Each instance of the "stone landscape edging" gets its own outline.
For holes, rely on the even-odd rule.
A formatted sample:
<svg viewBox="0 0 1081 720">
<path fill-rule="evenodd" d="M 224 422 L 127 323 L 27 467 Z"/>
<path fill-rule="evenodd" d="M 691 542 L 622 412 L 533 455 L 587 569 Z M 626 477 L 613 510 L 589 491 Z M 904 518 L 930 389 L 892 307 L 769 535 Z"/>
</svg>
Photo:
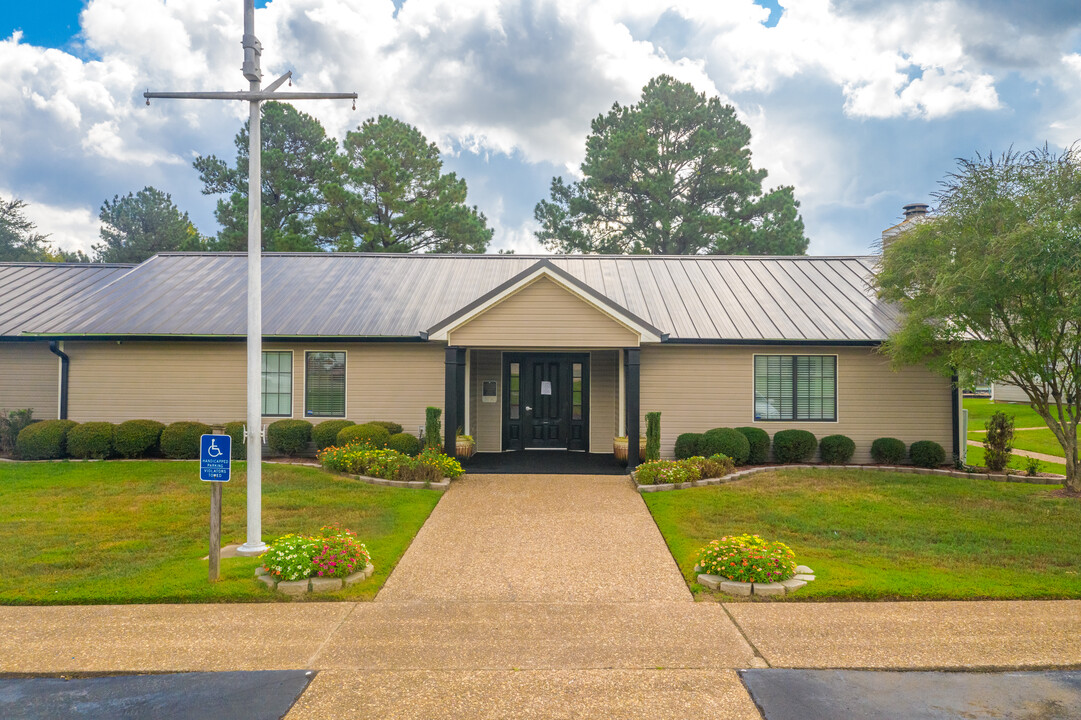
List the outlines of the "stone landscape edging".
<svg viewBox="0 0 1081 720">
<path fill-rule="evenodd" d="M 266 584 L 269 588 L 290 596 L 298 596 L 310 593 L 320 593 L 333 592 L 349 586 L 368 578 L 374 573 L 374 566 L 369 562 L 363 570 L 352 573 L 344 578 L 314 577 L 296 581 L 278 581 L 261 565 L 254 570 L 256 579 Z"/>
<path fill-rule="evenodd" d="M 698 574 L 696 579 L 698 583 L 710 590 L 718 590 L 732 596 L 782 596 L 793 593 L 816 579 L 813 570 L 806 566 L 798 565 L 794 576 L 784 581 L 765 583 L 735 581 L 722 576 L 709 574 Z M 694 571 L 698 572 L 701 568 L 696 566 Z"/>
<path fill-rule="evenodd" d="M 1024 475 L 980 473 L 955 470 L 923 468 L 911 466 L 847 465 L 794 464 L 787 465 L 761 466 L 734 472 L 722 477 L 703 479 L 689 482 L 646 485 L 637 483 L 637 472 L 632 473 L 631 477 L 639 493 L 659 492 L 723 484 L 757 473 L 798 468 L 803 469 L 884 471 L 925 475 L 939 475 L 960 478 L 976 478 L 999 482 L 1011 482 L 1050 485 L 1063 484 L 1065 476 L 1057 475 L 1053 477 L 1032 477 Z"/>
<path fill-rule="evenodd" d="M 391 480 L 361 475 L 357 475 L 345 473 L 340 474 L 353 479 L 370 484 L 382 486 L 409 489 L 433 489 L 442 492 L 449 488 L 450 478 L 443 478 L 442 480 L 434 482 L 416 481 L 405 481 Z"/>
</svg>

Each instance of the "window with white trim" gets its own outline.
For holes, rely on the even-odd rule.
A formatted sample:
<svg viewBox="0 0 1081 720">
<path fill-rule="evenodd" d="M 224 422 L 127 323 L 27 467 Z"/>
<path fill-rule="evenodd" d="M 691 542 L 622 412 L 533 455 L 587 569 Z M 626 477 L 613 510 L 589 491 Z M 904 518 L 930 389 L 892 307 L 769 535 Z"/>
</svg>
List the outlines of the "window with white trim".
<svg viewBox="0 0 1081 720">
<path fill-rule="evenodd" d="M 312 417 L 340 418 L 345 416 L 346 364 L 346 352 L 305 352 L 305 416 Z"/>
<path fill-rule="evenodd" d="M 754 360 L 754 417 L 756 421 L 786 420 L 791 421 L 833 421 L 837 420 L 836 383 L 836 356 L 792 355 L 755 355 Z"/>
<path fill-rule="evenodd" d="M 263 351 L 262 356 L 262 417 L 292 417 L 292 353 L 288 351 Z"/>
</svg>

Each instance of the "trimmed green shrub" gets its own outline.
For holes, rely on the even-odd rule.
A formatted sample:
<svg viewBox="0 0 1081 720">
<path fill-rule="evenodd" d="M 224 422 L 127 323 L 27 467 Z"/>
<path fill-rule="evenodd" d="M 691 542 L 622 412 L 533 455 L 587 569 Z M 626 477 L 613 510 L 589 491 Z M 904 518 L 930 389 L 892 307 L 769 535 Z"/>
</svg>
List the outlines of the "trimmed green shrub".
<svg viewBox="0 0 1081 720">
<path fill-rule="evenodd" d="M 317 451 L 319 451 L 336 444 L 339 433 L 344 429 L 356 425 L 353 421 L 341 419 L 324 421 L 314 426 L 311 434 L 311 438 L 315 445 Z"/>
<path fill-rule="evenodd" d="M 403 432 L 403 426 L 397 423 L 386 421 L 370 421 L 368 424 L 378 425 L 387 430 L 390 435 L 394 435 Z"/>
<path fill-rule="evenodd" d="M 750 452 L 748 458 L 747 463 L 752 465 L 765 464 L 769 460 L 770 442 L 770 436 L 766 431 L 758 427 L 748 426 L 746 427 L 738 427 L 734 429 L 745 436 L 749 442 Z"/>
<path fill-rule="evenodd" d="M 338 447 L 354 444 L 367 444 L 377 448 L 384 448 L 389 441 L 390 435 L 386 428 L 372 423 L 357 425 L 352 425 L 341 430 L 338 435 L 337 442 Z"/>
<path fill-rule="evenodd" d="M 240 421 L 225 423 L 223 427 L 224 434 L 230 436 L 231 440 L 231 459 L 236 460 L 246 460 L 246 445 L 244 439 L 244 430 L 247 422 Z"/>
<path fill-rule="evenodd" d="M 872 458 L 876 463 L 885 464 L 897 464 L 904 461 L 906 454 L 906 447 L 904 442 L 896 438 L 884 437 L 873 441 L 871 447 L 871 452 Z"/>
<path fill-rule="evenodd" d="M 116 427 L 113 423 L 105 422 L 88 422 L 72 427 L 67 436 L 67 451 L 70 456 L 81 459 L 104 459 L 114 454 L 115 446 Z"/>
<path fill-rule="evenodd" d="M 160 436 L 166 425 L 157 421 L 136 419 L 123 422 L 116 426 L 114 441 L 114 447 L 117 454 L 125 458 L 136 458 L 156 455 L 160 450 Z"/>
<path fill-rule="evenodd" d="M 70 420 L 46 420 L 33 423 L 21 430 L 16 439 L 16 454 L 20 459 L 29 460 L 58 459 L 66 456 L 67 451 L 66 444 L 67 436 L 70 430 L 78 424 Z"/>
<path fill-rule="evenodd" d="M 420 442 L 417 437 L 408 433 L 400 432 L 390 436 L 388 440 L 387 447 L 409 456 L 416 456 L 420 451 Z"/>
<path fill-rule="evenodd" d="M 797 463 L 813 459 L 818 444 L 814 434 L 805 430 L 791 429 L 777 432 L 773 439 L 773 451 L 775 460 L 779 463 Z"/>
<path fill-rule="evenodd" d="M 660 424 L 661 412 L 650 412 L 645 415 L 647 428 L 646 429 L 646 445 L 645 449 L 647 461 L 655 460 L 659 460 L 660 442 Z"/>
<path fill-rule="evenodd" d="M 164 456 L 175 459 L 198 459 L 200 451 L 200 435 L 212 433 L 212 428 L 204 423 L 191 421 L 182 421 L 169 424 L 162 432 L 160 442 L 161 451 Z"/>
<path fill-rule="evenodd" d="M 822 438 L 819 444 L 819 449 L 822 461 L 833 464 L 843 464 L 849 462 L 854 454 L 855 450 L 855 442 L 845 435 L 836 434 Z"/>
<path fill-rule="evenodd" d="M 679 460 L 701 455 L 700 448 L 702 441 L 703 435 L 699 433 L 683 433 L 678 436 L 675 442 L 674 454 L 676 459 Z"/>
<path fill-rule="evenodd" d="M 32 409 L 13 410 L 13 411 L 0 410 L 0 453 L 7 454 L 14 454 L 16 442 L 19 433 L 26 427 L 35 422 Z"/>
<path fill-rule="evenodd" d="M 441 423 L 440 419 L 442 410 L 436 407 L 426 407 L 425 435 L 425 446 L 439 448 L 443 446 L 443 440 L 441 437 Z"/>
<path fill-rule="evenodd" d="M 746 463 L 750 454 L 750 444 L 746 437 L 741 433 L 731 428 L 715 428 L 704 433 L 699 448 L 700 454 L 707 457 L 717 454 L 722 454 L 731 458 L 736 465 L 742 465 Z"/>
<path fill-rule="evenodd" d="M 946 459 L 945 451 L 941 445 L 933 441 L 925 440 L 915 442 L 910 446 L 909 453 L 913 464 L 919 467 L 930 468 L 935 468 L 944 464 Z"/>
<path fill-rule="evenodd" d="M 312 424 L 306 420 L 294 419 L 283 419 L 271 423 L 267 429 L 267 443 L 272 451 L 288 456 L 292 456 L 304 449 L 311 438 L 312 430 Z"/>
<path fill-rule="evenodd" d="M 994 471 L 1001 471 L 1006 468 L 1012 455 L 1014 435 L 1014 417 L 1001 411 L 996 411 L 985 423 L 986 433 L 983 440 L 984 454 L 984 459 L 987 469 Z"/>
</svg>

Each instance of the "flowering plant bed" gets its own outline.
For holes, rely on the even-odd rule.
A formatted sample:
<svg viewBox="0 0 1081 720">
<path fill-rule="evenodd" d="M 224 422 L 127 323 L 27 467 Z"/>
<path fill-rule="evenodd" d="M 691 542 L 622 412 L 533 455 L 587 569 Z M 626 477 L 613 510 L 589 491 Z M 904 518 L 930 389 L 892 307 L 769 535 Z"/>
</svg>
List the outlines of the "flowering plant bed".
<svg viewBox="0 0 1081 720">
<path fill-rule="evenodd" d="M 288 534 L 274 541 L 263 556 L 262 574 L 258 577 L 268 577 L 264 582 L 287 583 L 305 582 L 310 578 L 343 578 L 364 572 L 366 568 L 371 566 L 370 555 L 364 544 L 359 542 L 355 533 L 335 525 L 321 528 L 320 533 L 314 536 L 303 536 Z"/>
<path fill-rule="evenodd" d="M 735 467 L 732 459 L 722 454 L 716 454 L 709 457 L 695 456 L 681 460 L 657 460 L 644 463 L 637 468 L 634 480 L 640 485 L 680 484 L 698 481 L 704 478 L 719 478 L 731 473 Z"/>
<path fill-rule="evenodd" d="M 414 457 L 383 447 L 374 447 L 364 442 L 339 447 L 335 446 L 326 448 L 318 454 L 318 459 L 323 468 L 333 471 L 403 482 L 437 482 L 447 478 L 459 477 L 464 472 L 459 462 L 434 448 L 427 448 Z"/>
<path fill-rule="evenodd" d="M 725 537 L 711 542 L 699 552 L 698 565 L 704 573 L 720 576 L 738 582 L 768 583 L 786 581 L 796 574 L 795 555 L 788 546 L 780 542 L 763 540 L 759 535 L 745 535 Z"/>
</svg>

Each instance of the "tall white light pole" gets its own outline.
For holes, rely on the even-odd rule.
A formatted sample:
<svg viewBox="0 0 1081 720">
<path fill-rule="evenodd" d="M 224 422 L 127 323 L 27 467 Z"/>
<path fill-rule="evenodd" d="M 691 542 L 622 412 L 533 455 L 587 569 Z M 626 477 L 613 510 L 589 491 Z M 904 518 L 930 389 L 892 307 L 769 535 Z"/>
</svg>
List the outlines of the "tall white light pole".
<svg viewBox="0 0 1081 720">
<path fill-rule="evenodd" d="M 249 143 L 247 293 L 247 539 L 237 552 L 243 555 L 257 555 L 267 550 L 261 536 L 261 456 L 262 432 L 261 390 L 262 366 L 261 284 L 261 141 L 260 110 L 261 102 L 267 100 L 330 99 L 353 99 L 355 108 L 356 93 L 329 93 L 275 92 L 293 73 L 287 72 L 265 88 L 260 88 L 262 76 L 260 65 L 261 45 L 254 33 L 254 0 L 243 0 L 244 20 L 243 48 L 244 52 L 243 73 L 250 84 L 248 92 L 145 92 L 148 105 L 151 98 L 245 100 L 249 102 Z"/>
</svg>

